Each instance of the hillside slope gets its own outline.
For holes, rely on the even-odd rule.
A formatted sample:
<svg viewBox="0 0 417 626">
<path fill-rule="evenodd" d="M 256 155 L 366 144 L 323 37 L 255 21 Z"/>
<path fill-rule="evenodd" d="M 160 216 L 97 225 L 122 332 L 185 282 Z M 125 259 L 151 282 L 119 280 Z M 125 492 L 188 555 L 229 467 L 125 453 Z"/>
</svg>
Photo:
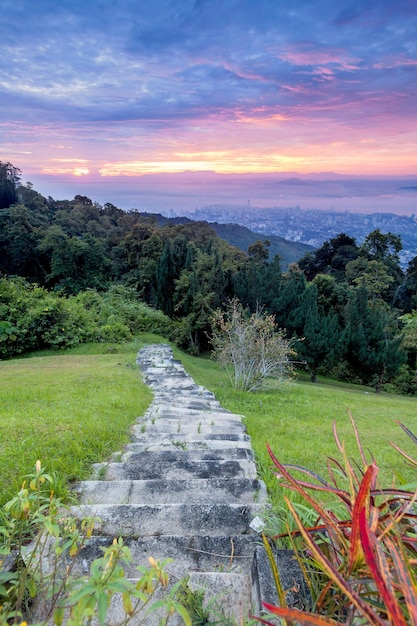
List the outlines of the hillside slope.
<svg viewBox="0 0 417 626">
<path fill-rule="evenodd" d="M 218 236 L 234 246 L 246 252 L 250 246 L 257 241 L 263 241 L 266 239 L 270 242 L 269 251 L 269 258 L 270 262 L 276 255 L 280 256 L 282 269 L 285 270 L 289 264 L 299 261 L 305 254 L 314 249 L 311 245 L 298 242 L 292 242 L 275 235 L 268 235 L 256 233 L 252 231 L 247 227 L 236 224 L 223 224 L 209 222 L 209 224 L 215 231 Z"/>
<path fill-rule="evenodd" d="M 270 242 L 269 251 L 269 262 L 277 255 L 280 257 L 282 270 L 286 270 L 291 263 L 297 262 L 307 253 L 315 249 L 311 246 L 300 242 L 293 242 L 272 234 L 268 235 L 257 233 L 244 226 L 234 223 L 223 224 L 223 223 L 201 221 L 197 223 L 206 223 L 214 230 L 218 237 L 246 253 L 247 253 L 249 246 L 258 241 L 265 241 L 266 239 Z M 168 218 L 159 214 L 142 213 L 142 215 L 150 218 L 161 227 L 167 224 L 184 224 L 194 222 L 188 218 L 184 217 Z"/>
</svg>

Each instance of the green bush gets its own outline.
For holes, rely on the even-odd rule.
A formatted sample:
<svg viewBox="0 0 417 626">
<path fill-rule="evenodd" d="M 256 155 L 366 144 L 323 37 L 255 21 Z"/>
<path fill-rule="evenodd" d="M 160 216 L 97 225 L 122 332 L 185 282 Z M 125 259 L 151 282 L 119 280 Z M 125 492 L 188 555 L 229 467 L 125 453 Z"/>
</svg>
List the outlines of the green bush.
<svg viewBox="0 0 417 626">
<path fill-rule="evenodd" d="M 0 350 L 0 358 L 9 358 L 28 352 L 50 348 L 57 349 L 72 347 L 88 342 L 121 342 L 128 341 L 135 335 L 141 332 L 149 332 L 165 336 L 170 339 L 175 339 L 175 323 L 162 313 L 139 301 L 135 290 L 119 285 L 113 285 L 107 292 L 99 293 L 94 290 L 88 290 L 77 295 L 67 297 L 60 293 L 51 292 L 42 287 L 27 282 L 22 278 L 0 279 Z"/>
<path fill-rule="evenodd" d="M 115 343 L 127 341 L 131 339 L 131 333 L 129 328 L 123 323 L 112 320 L 110 323 L 106 324 L 98 329 L 97 340 L 104 343 L 109 342 L 114 342 Z"/>
</svg>

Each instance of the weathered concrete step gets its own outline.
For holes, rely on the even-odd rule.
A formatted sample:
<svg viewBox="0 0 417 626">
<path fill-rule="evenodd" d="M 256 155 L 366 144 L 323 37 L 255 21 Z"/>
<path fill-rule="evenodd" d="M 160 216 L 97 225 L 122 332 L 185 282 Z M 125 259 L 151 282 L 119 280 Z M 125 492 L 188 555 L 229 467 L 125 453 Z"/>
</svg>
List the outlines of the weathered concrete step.
<svg viewBox="0 0 417 626">
<path fill-rule="evenodd" d="M 136 465 L 130 460 L 126 463 L 95 464 L 96 477 L 103 473 L 103 478 L 110 481 L 115 480 L 141 480 L 162 478 L 166 480 L 192 478 L 208 478 L 215 476 L 222 478 L 256 478 L 256 468 L 253 461 L 239 460 L 188 461 L 184 458 L 177 461 L 148 461 L 144 464 L 139 460 Z"/>
<path fill-rule="evenodd" d="M 223 450 L 226 457 L 230 449 L 241 449 L 252 450 L 251 445 L 249 441 L 244 439 L 236 441 L 224 440 L 216 440 L 204 438 L 197 439 L 191 436 L 182 436 L 178 437 L 171 436 L 171 439 L 160 440 L 157 444 L 150 437 L 125 446 L 125 451 L 138 453 L 144 451 L 158 451 L 179 449 L 188 450 L 204 450 L 208 451 L 213 450 Z"/>
<path fill-rule="evenodd" d="M 202 602 L 204 613 L 203 621 L 193 622 L 193 624 L 217 624 L 234 625 L 252 623 L 248 618 L 253 612 L 251 608 L 251 583 L 250 576 L 241 574 L 229 573 L 191 573 L 187 586 L 190 592 L 200 592 L 204 594 Z M 157 626 L 168 623 L 166 612 L 161 604 L 156 611 L 144 609 L 137 617 L 129 618 L 129 626 Z M 106 624 L 122 624 L 126 622 L 126 612 L 124 611 L 122 599 L 120 594 L 112 597 Z M 184 620 L 177 614 L 169 615 L 169 626 L 184 626 Z M 163 600 L 165 592 L 158 590 L 152 601 Z M 92 619 L 91 626 L 99 626 L 98 617 Z M 130 581 L 134 583 L 139 579 L 134 578 Z"/>
<path fill-rule="evenodd" d="M 165 395 L 167 395 L 174 399 L 180 396 L 181 400 L 188 396 L 192 400 L 200 400 L 206 403 L 216 402 L 214 395 L 210 392 L 201 388 L 199 388 L 189 380 L 177 378 L 170 380 L 168 384 L 165 384 L 161 379 L 155 380 L 145 377 L 146 384 L 152 389 L 156 391 L 158 398 L 163 399 Z"/>
<path fill-rule="evenodd" d="M 251 584 L 250 577 L 246 575 L 230 573 L 200 573 L 191 575 L 187 585 L 189 593 L 199 591 L 204 593 L 203 601 L 204 615 L 192 624 L 212 624 L 239 625 L 253 622 L 247 618 L 253 613 L 250 606 L 250 592 Z M 164 606 L 163 602 L 175 581 L 171 581 L 167 588 L 157 590 L 149 605 L 145 605 L 140 613 L 132 618 L 128 617 L 129 626 L 158 626 L 169 623 L 169 626 L 184 626 L 184 619 L 177 613 L 167 615 L 167 610 Z M 128 620 L 123 605 L 121 593 L 112 596 L 108 613 L 106 617 L 106 624 L 124 624 Z M 98 617 L 94 616 L 91 622 L 91 626 L 100 626 Z M 134 584 L 138 582 L 138 577 L 129 579 Z M 158 607 L 154 610 L 151 605 L 158 603 Z M 180 596 L 177 600 L 182 601 Z"/>
<path fill-rule="evenodd" d="M 212 435 L 224 435 L 225 439 L 229 435 L 239 435 L 244 434 L 244 426 L 239 422 L 227 422 L 223 423 L 217 422 L 206 422 L 202 420 L 187 423 L 179 419 L 166 420 L 158 419 L 153 423 L 146 422 L 134 425 L 132 429 L 132 434 L 134 438 L 139 440 L 143 439 L 145 434 L 160 438 L 170 435 L 180 434 L 193 435 L 201 435 L 205 436 Z"/>
<path fill-rule="evenodd" d="M 278 549 L 273 546 L 272 551 L 283 589 L 286 591 L 286 600 L 287 606 L 301 610 L 311 610 L 312 604 L 310 591 L 298 562 L 293 551 L 286 549 Z M 262 613 L 261 609 L 263 602 L 267 602 L 271 604 L 279 604 L 279 600 L 272 570 L 265 549 L 260 545 L 256 546 L 252 567 L 252 579 L 253 581 L 252 594 L 255 605 L 259 607 L 260 610 L 258 614 Z"/>
<path fill-rule="evenodd" d="M 205 445 L 210 449 L 212 445 L 215 447 L 223 445 L 239 447 L 248 447 L 251 449 L 250 437 L 243 432 L 238 432 L 232 433 L 222 432 L 218 433 L 214 432 L 205 433 L 188 433 L 183 431 L 179 433 L 167 433 L 163 438 L 163 432 L 157 442 L 143 432 L 141 432 L 137 440 L 133 439 L 131 444 L 127 444 L 126 449 L 131 445 L 133 446 L 142 444 L 151 445 L 175 445 L 176 442 L 193 443 Z"/>
<path fill-rule="evenodd" d="M 197 533 L 215 535 L 246 533 L 252 532 L 250 528 L 250 524 L 254 517 L 261 512 L 261 505 L 257 504 L 246 505 L 236 504 L 182 504 L 140 505 L 136 504 L 110 505 L 92 505 L 82 504 L 71 508 L 71 513 L 81 519 L 88 517 L 98 518 L 95 533 L 116 537 L 136 537 L 166 534 L 181 534 L 185 536 L 193 535 Z"/>
<path fill-rule="evenodd" d="M 179 419 L 187 421 L 197 420 L 202 421 L 218 421 L 222 423 L 228 420 L 235 422 L 242 422 L 242 416 L 223 411 L 223 412 L 217 409 L 211 409 L 203 410 L 185 408 L 181 405 L 176 406 L 171 403 L 166 405 L 160 406 L 162 405 L 153 406 L 144 414 L 143 418 L 139 418 L 140 421 L 156 420 L 161 418 L 168 419 Z"/>
<path fill-rule="evenodd" d="M 220 572 L 232 572 L 243 573 L 250 572 L 253 566 L 253 554 L 260 540 L 256 534 L 208 535 L 195 535 L 183 536 L 171 535 L 149 536 L 136 538 L 128 537 L 124 539 L 124 543 L 130 550 L 132 557 L 132 562 L 124 567 L 126 575 L 131 578 L 137 575 L 137 566 L 149 566 L 149 556 L 160 562 L 169 557 L 173 560 L 167 567 L 168 574 L 179 580 L 193 571 Z M 102 556 L 102 549 L 111 545 L 114 537 L 109 537 L 94 535 L 80 553 L 75 566 L 74 574 L 83 574 L 88 570 L 92 561 Z"/>
<path fill-rule="evenodd" d="M 77 486 L 77 493 L 84 504 L 142 504 L 146 503 L 159 504 L 176 504 L 183 502 L 188 504 L 202 502 L 233 503 L 248 504 L 256 502 L 264 502 L 267 498 L 264 484 L 256 479 L 223 479 L 214 477 L 209 479 L 169 480 L 162 479 L 130 481 L 84 481 Z"/>
<path fill-rule="evenodd" d="M 157 392 L 154 392 L 154 398 L 158 399 L 149 406 L 144 415 L 149 415 L 160 412 L 162 410 L 174 410 L 180 412 L 185 415 L 190 415 L 211 412 L 217 413 L 221 417 L 228 415 L 231 417 L 241 417 L 240 415 L 236 415 L 221 406 L 217 401 L 203 402 L 204 410 L 183 405 L 184 396 L 179 398 L 170 394 L 164 394 L 162 398 Z M 196 402 L 196 398 L 194 396 L 188 398 L 189 401 Z"/>
<path fill-rule="evenodd" d="M 252 582 L 251 577 L 247 574 L 239 574 L 232 572 L 191 572 L 188 581 L 188 587 L 193 591 L 198 591 L 204 593 L 203 602 L 203 607 L 207 610 L 210 623 L 244 624 L 251 613 L 251 600 Z"/>
<path fill-rule="evenodd" d="M 149 450 L 136 452 L 132 451 L 128 451 L 122 455 L 121 461 L 136 465 L 137 464 L 150 465 L 156 463 L 182 463 L 185 459 L 189 462 L 225 460 L 253 460 L 254 456 L 252 450 L 245 448 L 239 448 L 235 447 L 227 449 L 209 450 L 201 449 L 191 450 L 187 450 L 180 446 L 173 446 L 168 450 L 166 449 L 154 451 Z"/>
<path fill-rule="evenodd" d="M 166 386 L 160 381 L 155 381 L 154 384 L 149 385 L 153 391 L 156 402 L 165 405 L 170 403 L 179 404 L 191 402 L 200 402 L 205 408 L 212 407 L 221 410 L 221 406 L 212 393 L 207 390 L 200 389 L 194 386 L 183 386 L 183 387 L 176 385 L 177 381 L 173 381 L 172 386 L 166 385 Z"/>
</svg>

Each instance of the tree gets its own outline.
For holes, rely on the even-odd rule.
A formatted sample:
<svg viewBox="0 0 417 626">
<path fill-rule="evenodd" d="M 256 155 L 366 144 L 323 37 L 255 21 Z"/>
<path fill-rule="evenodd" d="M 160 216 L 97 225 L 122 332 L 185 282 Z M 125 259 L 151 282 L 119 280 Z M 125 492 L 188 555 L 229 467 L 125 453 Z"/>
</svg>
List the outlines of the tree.
<svg viewBox="0 0 417 626">
<path fill-rule="evenodd" d="M 62 290 L 69 294 L 75 294 L 87 288 L 95 288 L 101 290 L 108 288 L 111 271 L 111 263 L 105 254 L 102 241 L 87 235 L 83 238 L 73 237 L 68 237 L 59 226 L 53 225 L 46 232 L 43 240 L 38 247 L 41 252 L 46 253 L 50 256 L 51 271 L 45 279 L 47 285 L 58 290 Z"/>
<path fill-rule="evenodd" d="M 385 265 L 386 272 L 392 279 L 389 287 L 385 289 L 383 299 L 387 302 L 393 302 L 397 288 L 401 285 L 404 275 L 400 265 L 399 254 L 402 248 L 401 237 L 389 232 L 384 234 L 378 228 L 367 235 L 358 253 L 370 262 L 376 262 Z M 384 275 L 383 280 L 387 280 Z"/>
<path fill-rule="evenodd" d="M 341 357 L 345 348 L 345 335 L 339 323 L 337 313 L 331 308 L 326 314 L 320 313 L 318 305 L 318 290 L 315 283 L 310 283 L 307 287 L 303 300 L 303 307 L 304 324 L 302 334 L 302 341 L 300 342 L 299 353 L 301 359 L 305 361 L 309 369 L 312 382 L 316 382 L 319 369 L 327 373 L 336 363 Z"/>
<path fill-rule="evenodd" d="M 9 162 L 0 161 L 0 209 L 8 208 L 12 204 L 16 203 L 18 199 L 17 194 L 17 186 L 20 180 L 21 171 Z"/>
<path fill-rule="evenodd" d="M 264 242 L 258 240 L 249 246 L 248 251 L 248 255 L 256 261 L 261 263 L 266 262 L 269 256 L 269 251 L 268 249 L 270 245 L 270 240 L 264 240 Z"/>
<path fill-rule="evenodd" d="M 227 371 L 234 387 L 243 391 L 253 391 L 263 385 L 267 379 L 272 377 L 282 381 L 287 380 L 291 376 L 292 370 L 291 357 L 295 355 L 291 340 L 286 339 L 283 331 L 275 329 L 275 321 L 273 315 L 263 315 L 261 309 L 247 317 L 239 300 L 233 299 L 226 314 L 218 309 L 212 319 L 212 333 L 211 340 L 213 348 L 213 355 Z"/>
<path fill-rule="evenodd" d="M 346 277 L 352 284 L 366 289 L 369 295 L 370 299 L 374 300 L 378 298 L 383 299 L 387 291 L 394 282 L 394 277 L 389 273 L 389 269 L 382 261 L 376 260 L 368 260 L 363 257 L 359 257 L 346 265 Z"/>
<path fill-rule="evenodd" d="M 42 228 L 48 223 L 35 212 L 30 211 L 25 205 L 15 204 L 8 208 L 0 210 L 0 273 L 11 275 L 20 275 L 31 280 L 43 280 L 45 273 L 40 256 L 37 250 L 37 244 L 41 235 Z"/>
<path fill-rule="evenodd" d="M 292 264 L 287 273 L 283 275 L 279 291 L 270 304 L 270 310 L 276 317 L 277 322 L 279 326 L 285 328 L 290 336 L 297 335 L 301 338 L 305 318 L 300 315 L 304 295 L 306 288 L 306 282 L 305 275 L 296 264 Z"/>
<path fill-rule="evenodd" d="M 405 313 L 410 313 L 412 310 L 417 309 L 417 257 L 415 257 L 409 261 L 405 277 L 395 293 L 394 305 Z"/>
<path fill-rule="evenodd" d="M 346 357 L 353 369 L 360 377 L 365 384 L 373 384 L 377 393 L 381 390 L 383 383 L 397 374 L 401 366 L 406 361 L 406 355 L 402 347 L 403 336 L 399 333 L 397 320 L 388 307 L 369 302 L 367 290 L 363 288 L 357 288 L 347 307 L 347 325 L 346 329 L 347 343 Z"/>
<path fill-rule="evenodd" d="M 398 253 L 401 251 L 402 247 L 401 237 L 390 232 L 383 234 L 380 229 L 376 229 L 368 234 L 361 247 L 361 252 L 365 251 L 370 258 L 385 261 L 389 259 L 393 260 L 395 263 L 399 263 L 399 258 Z"/>
<path fill-rule="evenodd" d="M 299 261 L 299 267 L 304 271 L 306 278 L 310 281 L 319 274 L 329 274 L 334 276 L 339 280 L 343 280 L 346 264 L 358 257 L 359 252 L 354 238 L 350 237 L 343 233 L 341 233 L 328 241 L 324 242 L 322 246 L 315 251 L 307 254 Z"/>
</svg>

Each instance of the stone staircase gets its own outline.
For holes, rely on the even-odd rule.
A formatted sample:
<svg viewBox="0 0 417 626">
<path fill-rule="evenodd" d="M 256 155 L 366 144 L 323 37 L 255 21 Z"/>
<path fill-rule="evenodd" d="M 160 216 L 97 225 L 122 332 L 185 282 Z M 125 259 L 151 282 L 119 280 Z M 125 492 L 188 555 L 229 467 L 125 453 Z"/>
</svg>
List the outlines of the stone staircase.
<svg viewBox="0 0 417 626">
<path fill-rule="evenodd" d="M 253 609 L 260 610 L 259 606 L 253 606 L 253 558 L 259 538 L 250 525 L 267 504 L 265 487 L 257 477 L 250 441 L 242 423 L 241 416 L 232 414 L 221 407 L 212 393 L 195 384 L 179 362 L 173 359 L 169 345 L 154 345 L 143 348 L 138 355 L 137 362 L 142 370 L 144 379 L 154 392 L 154 400 L 144 416 L 138 419 L 133 428 L 132 441 L 111 463 L 95 465 L 96 480 L 82 482 L 78 488 L 81 504 L 72 510 L 79 517 L 96 516 L 101 519 L 96 528 L 96 534 L 83 551 L 83 566 L 101 554 L 100 547 L 109 545 L 115 537 L 123 536 L 132 553 L 135 566 L 148 564 L 148 556 L 161 560 L 169 557 L 175 560 L 167 569 L 173 581 L 189 576 L 189 588 L 204 591 L 206 600 L 240 625 Z M 145 623 L 150 626 L 154 623 L 150 616 Z M 135 577 L 134 567 L 127 575 Z"/>
</svg>

